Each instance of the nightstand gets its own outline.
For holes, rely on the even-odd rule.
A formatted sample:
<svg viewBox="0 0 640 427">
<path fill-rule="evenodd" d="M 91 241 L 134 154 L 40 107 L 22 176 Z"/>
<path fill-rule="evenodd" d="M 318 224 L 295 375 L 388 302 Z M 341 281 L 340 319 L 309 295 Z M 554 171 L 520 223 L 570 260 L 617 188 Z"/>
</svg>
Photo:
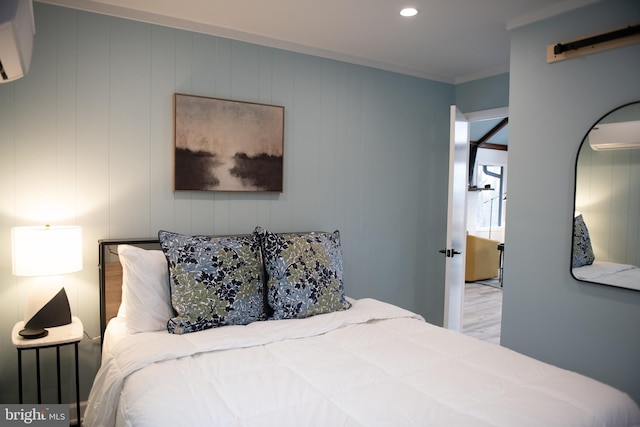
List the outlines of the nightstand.
<svg viewBox="0 0 640 427">
<path fill-rule="evenodd" d="M 82 339 L 84 331 L 82 322 L 76 317 L 72 317 L 72 324 L 48 328 L 48 335 L 44 337 L 35 339 L 25 339 L 18 334 L 20 330 L 24 328 L 24 322 L 22 321 L 15 324 L 12 331 L 12 343 L 16 346 L 18 353 L 19 395 L 19 404 L 23 403 L 22 353 L 22 351 L 31 350 L 35 350 L 36 354 L 36 372 L 37 382 L 38 404 L 42 403 L 40 372 L 40 349 L 49 348 L 56 348 L 57 384 L 58 404 L 62 404 L 61 399 L 60 356 L 60 347 L 68 345 L 74 344 L 75 366 L 75 372 L 76 382 L 75 386 L 76 396 L 76 406 L 78 425 L 80 425 L 79 371 L 78 352 L 78 344 Z"/>
</svg>

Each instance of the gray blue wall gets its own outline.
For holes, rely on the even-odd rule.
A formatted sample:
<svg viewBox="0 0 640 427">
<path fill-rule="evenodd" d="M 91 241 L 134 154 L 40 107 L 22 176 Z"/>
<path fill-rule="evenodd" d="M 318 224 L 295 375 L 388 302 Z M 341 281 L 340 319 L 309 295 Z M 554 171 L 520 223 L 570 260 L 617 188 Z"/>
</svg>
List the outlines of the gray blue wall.
<svg viewBox="0 0 640 427">
<path fill-rule="evenodd" d="M 546 46 L 640 22 L 640 9 L 636 0 L 600 2 L 579 10 L 512 30 L 510 82 L 509 192 L 505 257 L 502 344 L 548 362 L 583 373 L 623 389 L 640 403 L 640 335 L 637 330 L 640 323 L 640 292 L 577 282 L 569 274 L 573 210 L 574 168 L 577 151 L 585 134 L 595 122 L 607 112 L 625 103 L 640 100 L 640 45 L 634 45 L 552 64 L 546 62 Z"/>
<path fill-rule="evenodd" d="M 545 45 L 638 21 L 634 0 L 607 2 L 513 31 L 512 72 L 506 75 L 454 86 L 229 40 L 35 3 L 37 34 L 32 69 L 26 78 L 0 86 L 0 403 L 17 401 L 17 358 L 8 333 L 22 316 L 28 280 L 12 276 L 10 262 L 10 227 L 48 222 L 82 225 L 84 233 L 84 271 L 66 278 L 73 314 L 81 318 L 89 335 L 98 335 L 97 240 L 102 238 L 153 235 L 159 227 L 186 233 L 234 233 L 251 231 L 256 224 L 275 230 L 340 229 L 343 235 L 347 292 L 354 297 L 373 296 L 417 311 L 436 324 L 443 323 L 443 260 L 434 255 L 445 240 L 449 105 L 455 101 L 466 113 L 510 104 L 510 183 L 502 344 L 555 364 L 590 375 L 628 391 L 640 401 L 640 338 L 633 330 L 640 321 L 640 293 L 578 283 L 569 276 L 574 160 L 582 137 L 595 120 L 622 103 L 640 99 L 639 45 L 553 65 L 545 64 Z M 286 110 L 285 151 L 285 192 L 279 195 L 171 192 L 172 93 L 181 92 L 284 105 Z M 99 362 L 99 346 L 87 339 L 81 345 L 82 395 L 85 399 Z"/>
<path fill-rule="evenodd" d="M 0 387 L 0 402 L 17 402 L 17 357 L 9 336 L 14 323 L 22 319 L 29 281 L 11 274 L 10 229 L 14 226 L 50 223 L 82 225 L 84 236 L 84 271 L 65 278 L 73 314 L 81 318 L 89 335 L 99 335 L 97 240 L 107 238 L 154 236 L 160 228 L 186 233 L 226 234 L 251 232 L 257 224 L 274 231 L 340 230 L 343 240 L 346 292 L 353 297 L 373 296 L 419 312 L 434 323 L 442 324 L 444 264 L 437 252 L 445 241 L 448 138 L 448 112 L 455 96 L 451 85 L 194 33 L 35 3 L 37 34 L 31 69 L 26 78 L 0 86 Z M 172 193 L 172 93 L 179 92 L 281 105 L 285 106 L 285 178 L 283 194 Z M 86 339 L 81 343 L 82 398 L 86 398 L 99 361 L 99 343 Z"/>
<path fill-rule="evenodd" d="M 505 73 L 489 77 L 458 84 L 455 87 L 455 99 L 456 105 L 462 113 L 467 113 L 493 109 L 503 107 L 508 107 L 509 103 L 509 73 Z"/>
</svg>

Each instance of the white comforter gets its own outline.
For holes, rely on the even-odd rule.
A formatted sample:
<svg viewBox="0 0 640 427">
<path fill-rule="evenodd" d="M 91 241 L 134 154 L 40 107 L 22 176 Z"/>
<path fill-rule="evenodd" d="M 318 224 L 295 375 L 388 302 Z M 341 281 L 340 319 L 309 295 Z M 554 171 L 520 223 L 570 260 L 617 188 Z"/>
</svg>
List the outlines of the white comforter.
<svg viewBox="0 0 640 427">
<path fill-rule="evenodd" d="M 351 310 L 299 320 L 257 322 L 247 326 L 226 327 L 179 336 L 162 332 L 135 334 L 120 340 L 105 357 L 90 394 L 84 422 L 85 426 L 346 426 L 453 426 L 627 426 L 640 423 L 640 409 L 628 396 L 610 387 L 580 375 L 545 364 L 496 345 L 488 344 L 424 322 L 419 316 L 391 305 L 368 299 L 355 301 Z"/>
</svg>

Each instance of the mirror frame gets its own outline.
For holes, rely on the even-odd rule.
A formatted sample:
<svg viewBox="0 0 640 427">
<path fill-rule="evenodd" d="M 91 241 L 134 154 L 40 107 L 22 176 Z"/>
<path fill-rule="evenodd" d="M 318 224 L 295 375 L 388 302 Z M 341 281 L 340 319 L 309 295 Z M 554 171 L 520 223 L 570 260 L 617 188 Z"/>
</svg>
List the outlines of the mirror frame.
<svg viewBox="0 0 640 427">
<path fill-rule="evenodd" d="M 637 291 L 640 291 L 640 283 L 633 287 L 597 281 L 597 279 L 591 280 L 576 277 L 573 270 L 574 246 L 576 242 L 576 238 L 574 230 L 575 226 L 575 221 L 577 209 L 578 183 L 578 168 L 580 157 L 580 155 L 585 144 L 589 144 L 588 139 L 590 132 L 599 124 L 609 116 L 620 110 L 633 105 L 638 105 L 640 108 L 640 101 L 634 101 L 622 105 L 609 111 L 597 120 L 588 130 L 585 134 L 578 148 L 575 161 L 574 172 L 574 193 L 571 227 L 572 232 L 571 245 L 571 254 L 569 264 L 569 270 L 571 277 L 580 282 L 600 285 Z"/>
</svg>

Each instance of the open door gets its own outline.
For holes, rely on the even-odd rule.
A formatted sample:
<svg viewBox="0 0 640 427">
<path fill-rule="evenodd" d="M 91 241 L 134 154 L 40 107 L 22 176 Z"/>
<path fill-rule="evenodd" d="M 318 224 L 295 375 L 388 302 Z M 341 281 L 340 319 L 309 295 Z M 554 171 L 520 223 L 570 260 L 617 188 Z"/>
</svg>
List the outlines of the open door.
<svg viewBox="0 0 640 427">
<path fill-rule="evenodd" d="M 464 294 L 465 256 L 466 248 L 466 206 L 469 142 L 469 123 L 467 119 L 455 106 L 451 106 L 450 119 L 450 155 L 448 201 L 448 212 L 446 246 L 441 252 L 445 255 L 445 286 L 444 327 L 458 331 L 462 330 L 462 313 Z"/>
</svg>

